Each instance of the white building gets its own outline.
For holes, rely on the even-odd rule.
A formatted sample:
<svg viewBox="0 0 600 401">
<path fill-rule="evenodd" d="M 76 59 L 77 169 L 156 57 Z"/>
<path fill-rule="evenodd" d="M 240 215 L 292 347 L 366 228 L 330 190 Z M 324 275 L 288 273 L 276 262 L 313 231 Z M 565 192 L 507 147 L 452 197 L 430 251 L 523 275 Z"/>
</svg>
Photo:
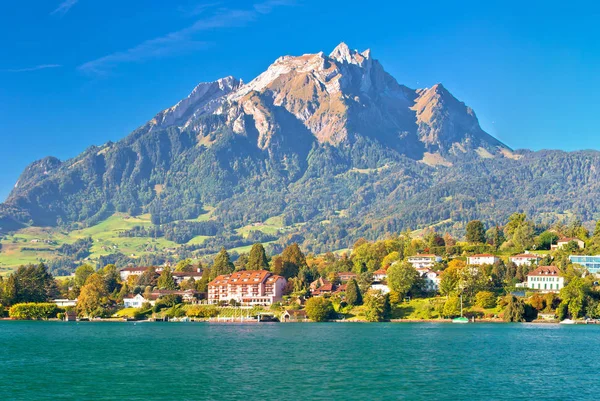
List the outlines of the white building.
<svg viewBox="0 0 600 401">
<path fill-rule="evenodd" d="M 467 259 L 467 264 L 470 265 L 492 265 L 500 261 L 500 260 L 501 259 L 494 255 L 490 254 L 475 254 L 477 255 L 469 256 Z"/>
<path fill-rule="evenodd" d="M 274 275 L 270 272 L 265 270 L 257 271 L 242 271 L 233 273 L 229 275 L 220 275 L 208 284 L 208 301 L 213 304 L 222 301 L 228 302 L 231 300 L 247 305 L 269 305 L 282 299 L 284 289 L 286 285 L 286 280 L 283 276 Z"/>
<path fill-rule="evenodd" d="M 132 297 L 127 297 L 123 299 L 124 305 L 127 308 L 141 308 L 144 303 L 149 302 L 140 294 L 138 294 Z"/>
<path fill-rule="evenodd" d="M 434 267 L 435 263 L 438 263 L 442 261 L 442 257 L 432 254 L 419 254 L 421 255 L 410 256 L 407 260 L 415 269 L 424 268 L 430 269 Z"/>
<path fill-rule="evenodd" d="M 374 271 L 372 275 L 373 281 L 379 282 L 382 281 L 386 280 L 387 276 L 386 270 L 382 269 L 381 269 Z"/>
<path fill-rule="evenodd" d="M 146 267 L 128 267 L 120 270 L 119 274 L 122 281 L 126 281 L 129 276 L 133 276 L 134 275 L 138 276 L 144 273 L 148 268 Z"/>
<path fill-rule="evenodd" d="M 524 265 L 529 266 L 532 264 L 538 264 L 542 257 L 538 255 L 526 253 L 525 254 L 521 254 L 513 256 L 510 257 L 509 260 L 518 266 L 522 266 Z"/>
<path fill-rule="evenodd" d="M 374 290 L 379 291 L 383 294 L 386 294 L 390 292 L 390 289 L 386 283 L 382 282 L 375 282 L 371 284 L 370 289 Z"/>
<path fill-rule="evenodd" d="M 541 292 L 557 292 L 564 287 L 564 277 L 560 276 L 560 272 L 556 266 L 540 266 L 527 275 L 527 288 L 539 290 Z"/>
<path fill-rule="evenodd" d="M 72 300 L 68 299 L 54 299 L 53 301 L 57 306 L 61 307 L 65 307 L 76 306 L 77 302 L 77 299 Z"/>
<path fill-rule="evenodd" d="M 573 241 L 577 244 L 580 249 L 584 249 L 585 247 L 585 242 L 581 240 L 578 238 L 565 238 L 558 240 L 558 241 L 556 245 L 551 245 L 551 250 L 561 249 L 566 246 L 569 242 Z"/>
<path fill-rule="evenodd" d="M 441 272 L 434 272 L 436 271 L 428 270 L 423 276 L 425 280 L 425 286 L 427 291 L 438 291 L 439 289 L 440 284 L 441 280 Z"/>
</svg>

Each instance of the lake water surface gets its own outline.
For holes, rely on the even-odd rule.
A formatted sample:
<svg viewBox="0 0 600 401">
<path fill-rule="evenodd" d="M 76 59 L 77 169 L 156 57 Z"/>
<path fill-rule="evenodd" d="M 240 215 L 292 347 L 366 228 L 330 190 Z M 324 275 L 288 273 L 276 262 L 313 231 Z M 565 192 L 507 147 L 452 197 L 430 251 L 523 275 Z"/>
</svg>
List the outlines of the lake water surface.
<svg viewBox="0 0 600 401">
<path fill-rule="evenodd" d="M 479 324 L 459 325 L 427 323 L 329 324 L 254 324 L 240 325 L 197 323 L 101 323 L 16 322 L 0 322 L 0 400 L 320 400 L 324 399 L 343 400 L 512 400 L 523 399 L 568 400 L 599 399 L 600 349 L 600 326 L 572 326 L 517 324 Z"/>
</svg>

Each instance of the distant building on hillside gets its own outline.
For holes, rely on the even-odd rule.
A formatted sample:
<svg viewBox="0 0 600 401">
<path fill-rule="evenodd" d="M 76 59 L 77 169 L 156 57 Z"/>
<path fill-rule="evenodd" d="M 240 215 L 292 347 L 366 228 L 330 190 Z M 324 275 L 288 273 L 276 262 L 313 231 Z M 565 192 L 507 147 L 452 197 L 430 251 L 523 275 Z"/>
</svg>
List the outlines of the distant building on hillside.
<svg viewBox="0 0 600 401">
<path fill-rule="evenodd" d="M 386 280 L 387 276 L 386 270 L 382 268 L 373 272 L 372 275 L 373 281 L 378 282 Z"/>
<path fill-rule="evenodd" d="M 342 272 L 338 273 L 338 276 L 342 282 L 346 282 L 352 279 L 356 279 L 357 278 L 357 274 L 352 272 Z"/>
<path fill-rule="evenodd" d="M 208 284 L 208 301 L 213 304 L 221 301 L 228 302 L 231 300 L 247 305 L 269 305 L 282 299 L 283 293 L 286 283 L 286 279 L 281 276 L 275 275 L 268 271 L 264 270 L 256 271 L 242 271 L 233 273 L 229 275 L 220 275 Z"/>
<path fill-rule="evenodd" d="M 490 254 L 475 254 L 477 255 L 469 256 L 467 259 L 467 264 L 470 265 L 492 265 L 500 261 L 500 258 L 494 255 Z"/>
<path fill-rule="evenodd" d="M 438 263 L 442 261 L 442 257 L 432 254 L 418 254 L 420 255 L 411 256 L 407 259 L 410 264 L 415 268 L 425 268 L 430 269 L 434 267 L 435 263 Z"/>
<path fill-rule="evenodd" d="M 203 274 L 202 270 L 199 268 L 192 272 L 172 272 L 172 275 L 175 281 L 178 285 L 183 281 L 187 281 L 193 278 L 196 281 L 202 280 Z"/>
<path fill-rule="evenodd" d="M 437 272 L 430 269 L 424 269 L 420 268 L 422 269 L 417 269 L 421 276 L 424 280 L 425 284 L 425 290 L 431 292 L 438 291 L 441 281 L 441 272 Z"/>
<path fill-rule="evenodd" d="M 528 266 L 532 264 L 538 264 L 539 262 L 542 258 L 540 255 L 525 253 L 526 254 L 521 254 L 513 256 L 510 257 L 509 260 L 518 266 L 522 266 L 524 265 Z"/>
<path fill-rule="evenodd" d="M 308 319 L 307 315 L 305 310 L 286 310 L 282 315 L 282 319 L 280 319 L 284 322 L 300 322 L 307 321 Z"/>
<path fill-rule="evenodd" d="M 561 249 L 567 245 L 568 243 L 573 241 L 577 244 L 580 249 L 584 249 L 585 247 L 585 242 L 581 240 L 578 238 L 565 238 L 558 240 L 558 241 L 556 245 L 551 245 L 551 249 L 554 250 Z"/>
<path fill-rule="evenodd" d="M 541 292 L 559 292 L 564 286 L 564 277 L 561 276 L 558 268 L 554 266 L 540 266 L 527 275 L 527 288 L 539 290 Z"/>
<path fill-rule="evenodd" d="M 72 300 L 68 299 L 54 299 L 53 302 L 54 303 L 58 306 L 61 307 L 67 307 L 76 306 L 77 302 L 77 299 Z"/>
<path fill-rule="evenodd" d="M 570 261 L 575 264 L 578 264 L 586 268 L 590 273 L 595 274 L 600 274 L 600 256 L 594 256 L 574 255 L 570 255 L 569 258 Z"/>
<path fill-rule="evenodd" d="M 129 276 L 138 276 L 143 274 L 148 268 L 149 267 L 128 267 L 120 270 L 119 274 L 122 281 L 126 281 L 127 280 Z"/>
<path fill-rule="evenodd" d="M 137 294 L 135 295 L 130 295 L 124 298 L 123 300 L 125 308 L 141 308 L 144 303 L 149 302 L 149 300 L 146 300 L 141 294 Z"/>
</svg>

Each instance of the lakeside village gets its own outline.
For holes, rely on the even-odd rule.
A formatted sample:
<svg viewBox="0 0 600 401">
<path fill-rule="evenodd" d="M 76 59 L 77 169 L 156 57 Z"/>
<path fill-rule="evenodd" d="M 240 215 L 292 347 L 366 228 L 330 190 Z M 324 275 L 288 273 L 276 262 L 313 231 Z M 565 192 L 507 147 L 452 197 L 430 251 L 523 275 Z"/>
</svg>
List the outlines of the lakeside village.
<svg viewBox="0 0 600 401">
<path fill-rule="evenodd" d="M 486 229 L 481 220 L 467 223 L 465 241 L 456 241 L 452 236 L 427 230 L 417 238 L 406 232 L 373 243 L 360 238 L 349 252 L 340 254 L 305 255 L 296 243 L 289 245 L 280 255 L 268 256 L 259 242 L 234 262 L 223 248 L 209 265 L 186 259 L 172 266 L 146 267 L 130 266 L 119 269 L 113 264 L 97 268 L 85 264 L 78 267 L 71 277 L 55 279 L 43 264 L 21 267 L 7 277 L 0 277 L 0 315 L 9 319 L 116 320 L 243 322 L 275 321 L 290 322 L 313 321 L 450 321 L 459 322 L 476 321 L 594 323 L 600 318 L 600 286 L 596 278 L 600 271 L 600 220 L 591 234 L 579 221 L 542 228 L 538 227 L 523 214 L 513 214 L 505 226 Z"/>
</svg>

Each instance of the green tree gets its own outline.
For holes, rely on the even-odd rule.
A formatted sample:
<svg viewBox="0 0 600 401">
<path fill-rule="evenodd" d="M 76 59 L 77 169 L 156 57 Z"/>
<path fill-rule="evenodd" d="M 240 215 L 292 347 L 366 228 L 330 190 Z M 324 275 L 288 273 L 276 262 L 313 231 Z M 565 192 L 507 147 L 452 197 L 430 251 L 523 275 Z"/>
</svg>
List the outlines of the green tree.
<svg viewBox="0 0 600 401">
<path fill-rule="evenodd" d="M 484 226 L 482 222 L 478 220 L 472 220 L 467 224 L 466 229 L 466 240 L 470 243 L 486 243 L 486 234 Z"/>
<path fill-rule="evenodd" d="M 525 305 L 523 301 L 519 298 L 513 295 L 508 295 L 505 299 L 506 305 L 504 309 L 504 314 L 503 318 L 505 322 L 521 322 L 525 320 Z"/>
<path fill-rule="evenodd" d="M 159 276 L 157 284 L 159 289 L 174 290 L 178 287 L 174 279 L 170 268 L 169 267 L 165 267 Z"/>
<path fill-rule="evenodd" d="M 95 273 L 95 269 L 91 265 L 85 264 L 84 264 L 80 266 L 75 270 L 74 282 L 75 286 L 79 287 L 80 288 L 84 285 L 89 276 L 90 276 Z"/>
<path fill-rule="evenodd" d="M 281 275 L 288 279 L 297 275 L 301 267 L 306 265 L 306 261 L 305 257 L 297 243 L 293 243 L 284 249 L 281 257 L 283 264 L 283 270 Z"/>
<path fill-rule="evenodd" d="M 107 305 L 107 295 L 108 295 L 104 279 L 99 273 L 95 273 L 88 277 L 86 282 L 81 289 L 77 304 L 78 313 L 82 316 L 87 317 L 94 317 L 102 315 L 102 309 Z"/>
<path fill-rule="evenodd" d="M 120 276 L 118 270 L 114 264 L 107 264 L 102 270 L 102 274 L 103 274 L 107 290 L 110 293 L 120 290 Z"/>
<path fill-rule="evenodd" d="M 443 308 L 443 315 L 446 317 L 450 318 L 455 317 L 460 315 L 460 299 L 458 296 L 454 295 L 453 296 L 449 296 L 447 300 L 445 302 Z"/>
<path fill-rule="evenodd" d="M 221 275 L 225 275 L 230 274 L 234 271 L 234 266 L 230 259 L 230 255 L 223 246 L 220 251 L 215 258 L 213 265 L 211 269 L 211 280 Z"/>
<path fill-rule="evenodd" d="M 305 307 L 308 318 L 316 322 L 321 322 L 325 321 L 330 318 L 334 311 L 333 306 L 330 300 L 322 297 L 313 297 L 308 300 Z"/>
<path fill-rule="evenodd" d="M 383 294 L 378 291 L 369 290 L 367 293 L 364 300 L 364 312 L 366 320 L 372 322 L 380 322 L 385 320 L 389 320 L 391 316 L 391 307 L 389 299 L 389 294 Z"/>
<path fill-rule="evenodd" d="M 40 302 L 47 302 L 57 297 L 60 293 L 56 282 L 44 264 L 42 263 L 36 266 L 32 265 L 25 267 L 20 267 L 14 274 L 16 293 L 14 300 L 15 303 Z"/>
<path fill-rule="evenodd" d="M 416 269 L 408 262 L 400 262 L 392 265 L 387 271 L 387 282 L 391 290 L 396 292 L 403 298 L 412 291 L 418 289 L 420 281 L 420 275 Z"/>
<path fill-rule="evenodd" d="M 534 239 L 536 250 L 551 250 L 551 245 L 557 242 L 559 238 L 557 234 L 553 232 L 549 231 L 544 231 L 538 236 Z"/>
<path fill-rule="evenodd" d="M 476 305 L 483 308 L 494 308 L 496 305 L 496 298 L 495 294 L 489 291 L 481 291 L 476 294 L 475 299 L 476 297 Z"/>
<path fill-rule="evenodd" d="M 174 270 L 176 272 L 194 272 L 195 270 L 191 259 L 187 258 L 178 262 Z"/>
<path fill-rule="evenodd" d="M 4 287 L 3 301 L 4 305 L 10 306 L 17 302 L 17 287 L 15 275 L 11 274 L 6 281 Z"/>
<path fill-rule="evenodd" d="M 347 304 L 353 306 L 362 304 L 362 297 L 357 281 L 353 278 L 348 281 L 346 288 L 345 301 L 346 299 Z"/>
<path fill-rule="evenodd" d="M 268 270 L 269 266 L 268 259 L 264 248 L 261 243 L 257 243 L 252 246 L 250 251 L 248 259 L 247 270 Z"/>
</svg>

